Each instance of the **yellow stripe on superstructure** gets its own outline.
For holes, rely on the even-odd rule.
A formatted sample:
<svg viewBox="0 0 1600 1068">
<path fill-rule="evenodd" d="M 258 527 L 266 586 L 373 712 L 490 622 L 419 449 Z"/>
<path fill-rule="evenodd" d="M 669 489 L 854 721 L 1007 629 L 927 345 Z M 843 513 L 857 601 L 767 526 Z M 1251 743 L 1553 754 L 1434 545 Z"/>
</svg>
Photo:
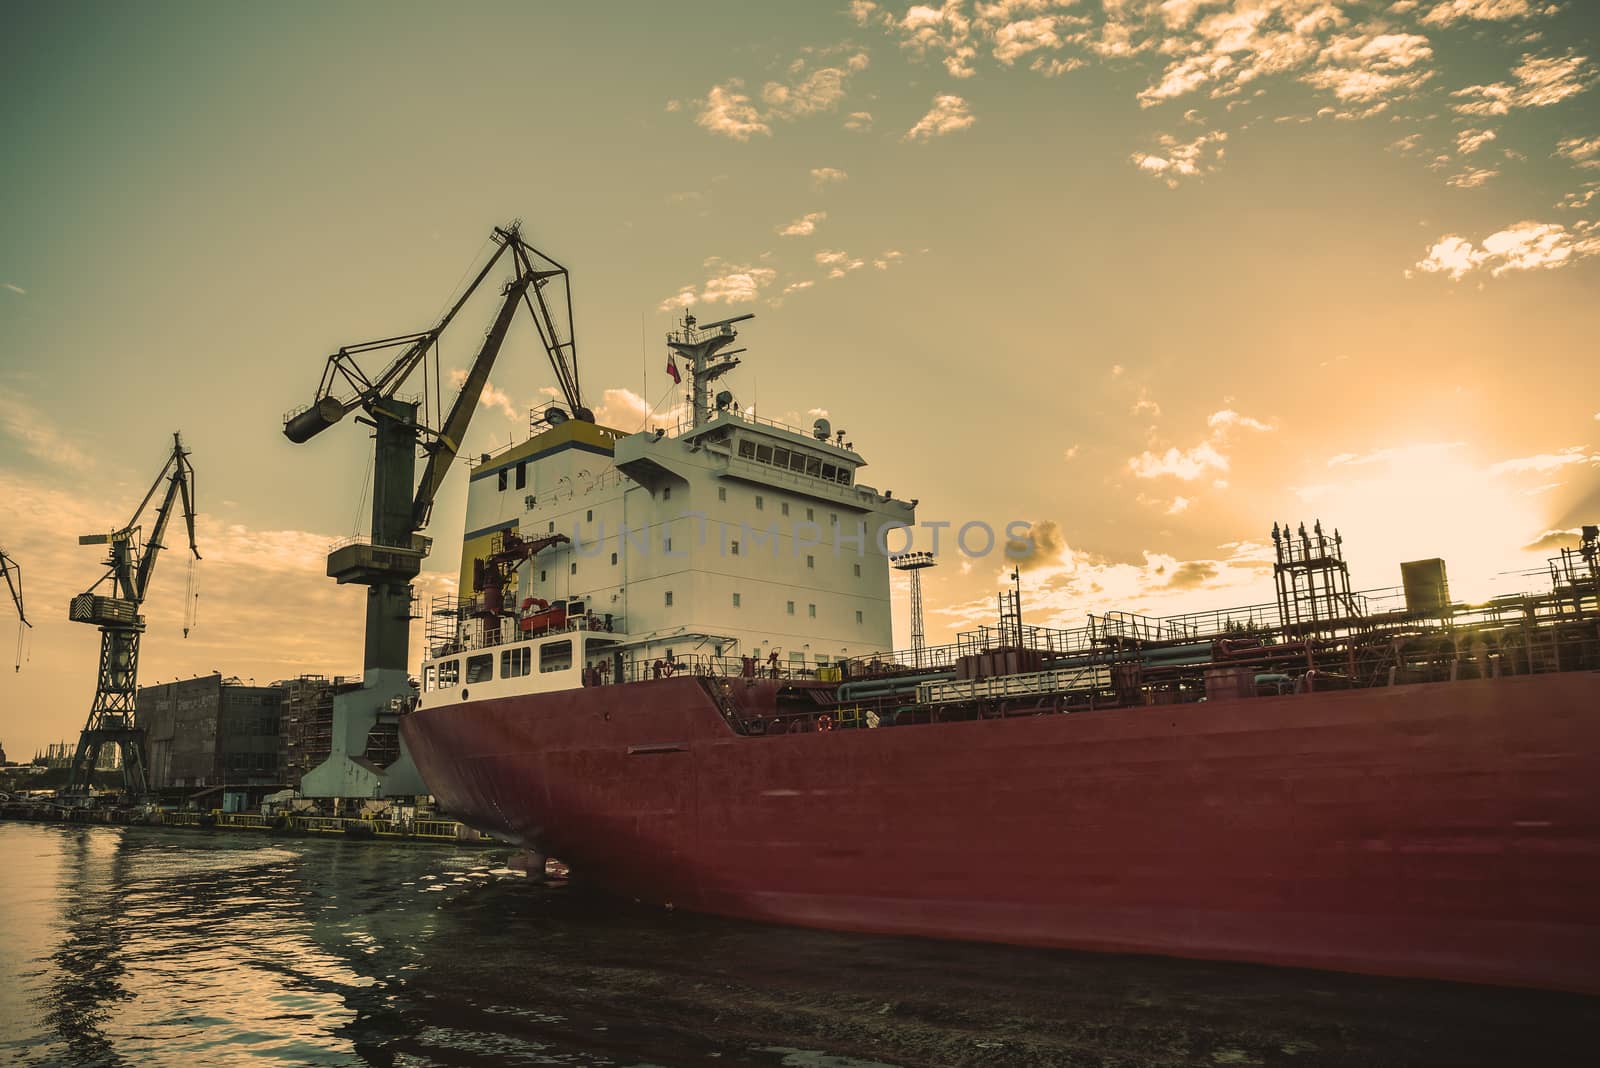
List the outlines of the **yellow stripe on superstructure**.
<svg viewBox="0 0 1600 1068">
<path fill-rule="evenodd" d="M 548 429 L 505 451 L 489 456 L 470 466 L 469 481 L 489 472 L 572 445 L 576 445 L 612 454 L 617 439 L 627 436 L 626 432 L 578 420 L 569 420 Z M 473 561 L 490 555 L 495 537 L 504 530 L 519 532 L 519 525 L 513 520 L 507 527 L 469 539 L 463 538 L 458 593 L 463 599 L 472 596 Z"/>
</svg>

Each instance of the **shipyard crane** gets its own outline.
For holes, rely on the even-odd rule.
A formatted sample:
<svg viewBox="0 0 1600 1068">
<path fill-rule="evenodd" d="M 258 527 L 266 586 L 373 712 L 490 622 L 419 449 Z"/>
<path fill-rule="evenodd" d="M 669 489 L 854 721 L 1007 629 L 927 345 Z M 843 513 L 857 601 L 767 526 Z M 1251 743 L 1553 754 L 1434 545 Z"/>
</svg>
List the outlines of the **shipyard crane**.
<svg viewBox="0 0 1600 1068">
<path fill-rule="evenodd" d="M 375 437 L 370 536 L 334 547 L 328 558 L 328 577 L 368 587 L 362 689 L 336 696 L 331 757 L 306 775 L 301 788 L 307 795 L 345 797 L 422 792 L 420 781 L 398 743 L 398 717 L 409 697 L 409 634 L 412 617 L 412 586 L 432 543 L 423 536 L 436 496 L 458 452 L 518 307 L 526 308 L 534 322 L 571 416 L 592 423 L 594 414 L 582 403 L 572 322 L 570 279 L 566 268 L 522 239 L 519 221 L 492 231 L 493 254 L 437 323 L 420 332 L 344 346 L 328 357 L 313 403 L 286 415 L 283 430 L 291 442 L 304 443 L 358 410 Z M 500 306 L 447 413 L 434 427 L 429 408 L 444 409 L 438 390 L 438 343 L 445 330 L 498 264 L 509 258 L 513 276 L 502 285 Z M 374 375 L 361 368 L 362 357 L 394 350 L 399 352 Z M 401 397 L 399 391 L 421 367 L 422 399 Z M 418 449 L 427 457 L 422 474 L 413 487 Z M 427 366 L 431 352 L 434 395 L 430 399 Z M 390 767 L 399 758 L 406 766 Z"/>
<path fill-rule="evenodd" d="M 32 625 L 26 618 L 22 589 L 22 576 L 20 564 L 0 547 L 0 574 L 3 574 L 16 608 L 19 620 L 17 655 L 15 669 L 19 673 L 21 668 L 24 634 L 24 628 L 31 629 Z"/>
<path fill-rule="evenodd" d="M 69 620 L 98 626 L 102 636 L 95 698 L 72 761 L 68 792 L 87 794 L 104 745 L 113 744 L 121 750 L 124 788 L 136 798 L 147 793 L 142 729 L 134 721 L 140 639 L 147 625 L 141 612 L 172 515 L 180 499 L 194 561 L 201 558 L 195 541 L 194 470 L 178 433 L 174 432 L 171 450 L 160 473 L 128 522 L 113 532 L 81 536 L 80 545 L 108 545 L 107 571 L 88 590 L 71 599 Z M 166 484 L 148 539 L 143 537 L 139 520 L 165 480 Z M 107 595 L 95 592 L 109 582 Z"/>
</svg>

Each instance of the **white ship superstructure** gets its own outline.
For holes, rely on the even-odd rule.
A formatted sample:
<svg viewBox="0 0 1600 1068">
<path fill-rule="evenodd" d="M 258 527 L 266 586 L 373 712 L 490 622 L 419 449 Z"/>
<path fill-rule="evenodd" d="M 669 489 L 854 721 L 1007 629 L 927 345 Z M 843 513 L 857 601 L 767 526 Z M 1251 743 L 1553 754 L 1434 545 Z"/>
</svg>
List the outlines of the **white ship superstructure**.
<svg viewBox="0 0 1600 1068">
<path fill-rule="evenodd" d="M 435 690 L 471 685 L 481 698 L 651 677 L 710 661 L 717 673 L 825 674 L 842 659 L 892 648 L 888 552 L 906 540 L 890 528 L 914 524 L 914 506 L 857 481 L 865 460 L 821 418 L 807 432 L 738 410 L 729 392 L 712 393 L 712 385 L 740 362 L 724 350 L 737 336 L 732 320 L 701 327 L 688 315 L 667 343 L 689 372 L 689 417 L 681 427 L 628 434 L 574 418 L 555 405 L 534 414 L 537 431 L 527 441 L 482 460 L 471 470 L 459 600 L 435 615 L 424 672 L 424 706 Z"/>
</svg>

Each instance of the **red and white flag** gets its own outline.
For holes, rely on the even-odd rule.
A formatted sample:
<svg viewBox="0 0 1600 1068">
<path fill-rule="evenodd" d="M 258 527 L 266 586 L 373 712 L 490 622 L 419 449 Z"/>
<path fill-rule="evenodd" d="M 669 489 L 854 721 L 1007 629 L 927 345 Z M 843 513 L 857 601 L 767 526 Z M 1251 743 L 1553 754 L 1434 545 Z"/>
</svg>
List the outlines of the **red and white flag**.
<svg viewBox="0 0 1600 1068">
<path fill-rule="evenodd" d="M 681 379 L 679 371 L 672 356 L 669 354 L 666 369 L 667 372 L 676 384 L 681 384 Z"/>
</svg>

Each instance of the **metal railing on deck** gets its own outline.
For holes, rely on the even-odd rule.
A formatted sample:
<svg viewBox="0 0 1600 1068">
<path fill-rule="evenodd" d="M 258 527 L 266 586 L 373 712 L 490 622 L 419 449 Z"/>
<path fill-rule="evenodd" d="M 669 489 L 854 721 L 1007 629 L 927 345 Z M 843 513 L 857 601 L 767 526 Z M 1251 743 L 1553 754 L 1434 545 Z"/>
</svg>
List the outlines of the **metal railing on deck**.
<svg viewBox="0 0 1600 1068">
<path fill-rule="evenodd" d="M 689 675 L 720 679 L 747 677 L 768 679 L 835 682 L 843 681 L 844 673 L 838 662 L 820 663 L 814 660 L 770 660 L 700 654 L 677 654 L 670 661 L 664 657 L 638 658 L 624 662 L 622 676 L 617 678 L 602 677 L 602 684 L 609 682 L 635 682 Z"/>
</svg>

